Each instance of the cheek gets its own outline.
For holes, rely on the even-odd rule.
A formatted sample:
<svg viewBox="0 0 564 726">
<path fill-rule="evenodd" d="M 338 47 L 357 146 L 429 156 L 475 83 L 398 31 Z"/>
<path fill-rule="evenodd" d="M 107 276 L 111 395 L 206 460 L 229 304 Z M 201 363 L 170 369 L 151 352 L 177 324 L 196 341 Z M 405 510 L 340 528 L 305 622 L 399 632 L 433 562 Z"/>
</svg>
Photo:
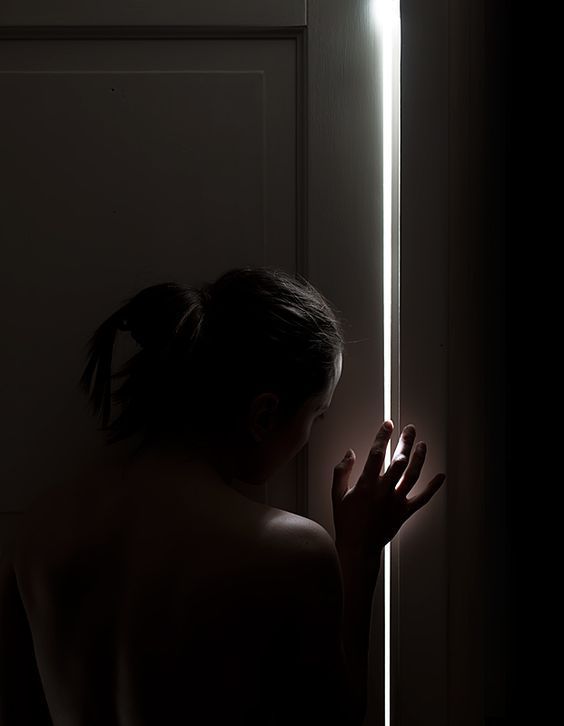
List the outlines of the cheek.
<svg viewBox="0 0 564 726">
<path fill-rule="evenodd" d="M 296 453 L 300 450 L 306 445 L 310 438 L 312 426 L 313 421 L 309 420 L 309 421 L 306 420 L 299 425 L 296 429 L 294 433 L 293 440 L 293 452 Z"/>
<path fill-rule="evenodd" d="M 286 461 L 292 458 L 306 445 L 309 440 L 314 420 L 311 416 L 302 416 L 298 421 L 294 421 L 292 425 L 287 428 L 280 438 L 277 445 L 278 451 L 278 455 Z"/>
</svg>

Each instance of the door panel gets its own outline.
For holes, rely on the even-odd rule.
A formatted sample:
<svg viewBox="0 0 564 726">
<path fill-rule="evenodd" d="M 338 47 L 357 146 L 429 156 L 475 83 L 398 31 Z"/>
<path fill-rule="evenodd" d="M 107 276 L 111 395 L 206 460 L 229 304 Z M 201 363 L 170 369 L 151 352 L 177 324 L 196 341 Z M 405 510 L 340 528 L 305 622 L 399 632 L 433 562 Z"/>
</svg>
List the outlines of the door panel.
<svg viewBox="0 0 564 726">
<path fill-rule="evenodd" d="M 2 271 L 2 323 L 7 336 L 2 375 L 13 385 L 4 391 L 3 408 L 10 423 L 3 435 L 6 453 L 0 464 L 2 511 L 24 510 L 36 492 L 63 478 L 74 477 L 99 445 L 99 438 L 76 384 L 83 365 L 86 337 L 123 299 L 146 285 L 171 278 L 197 285 L 236 265 L 273 264 L 293 270 L 299 242 L 297 216 L 297 42 L 295 38 L 250 39 L 75 39 L 5 41 L 0 46 L 0 89 L 4 103 L 0 132 L 7 143 L 3 157 L 1 230 L 7 264 Z M 297 510 L 296 462 L 272 480 L 271 504 Z M 248 493 L 264 500 L 268 494 L 250 486 Z"/>
</svg>

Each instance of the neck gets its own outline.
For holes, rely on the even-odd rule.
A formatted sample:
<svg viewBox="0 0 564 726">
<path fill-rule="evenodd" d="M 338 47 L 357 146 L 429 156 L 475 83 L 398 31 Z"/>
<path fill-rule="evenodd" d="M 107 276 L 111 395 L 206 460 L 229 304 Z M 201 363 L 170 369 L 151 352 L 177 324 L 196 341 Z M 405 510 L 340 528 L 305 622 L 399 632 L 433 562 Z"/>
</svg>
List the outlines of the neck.
<svg viewBox="0 0 564 726">
<path fill-rule="evenodd" d="M 198 478 L 210 482 L 210 486 L 216 483 L 219 488 L 242 491 L 246 494 L 257 488 L 257 483 L 247 480 L 246 475 L 239 473 L 246 467 L 241 468 L 237 458 L 240 447 L 202 445 L 198 446 L 183 446 L 171 440 L 154 441 L 150 444 L 138 437 L 131 437 L 106 449 L 108 462 L 117 471 L 123 480 L 134 473 L 142 475 L 153 471 L 162 481 L 163 477 L 175 481 Z"/>
<path fill-rule="evenodd" d="M 160 477 L 166 476 L 173 480 L 190 478 L 204 480 L 211 485 L 216 484 L 221 488 L 227 488 L 233 490 L 240 490 L 239 484 L 242 480 L 238 479 L 235 471 L 237 467 L 233 457 L 233 452 L 225 448 L 207 446 L 191 447 L 175 445 L 172 441 L 163 441 L 149 445 L 140 445 L 133 442 L 120 459 L 120 466 L 123 476 L 134 471 L 144 472 L 151 471 L 158 471 Z"/>
</svg>

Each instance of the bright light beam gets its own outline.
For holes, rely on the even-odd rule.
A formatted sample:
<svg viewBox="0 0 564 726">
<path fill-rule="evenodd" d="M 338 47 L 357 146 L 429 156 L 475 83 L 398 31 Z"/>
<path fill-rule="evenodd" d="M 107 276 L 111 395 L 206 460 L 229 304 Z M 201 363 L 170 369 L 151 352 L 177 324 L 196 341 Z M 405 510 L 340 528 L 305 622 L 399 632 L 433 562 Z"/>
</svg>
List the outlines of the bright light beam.
<svg viewBox="0 0 564 726">
<path fill-rule="evenodd" d="M 396 259 L 399 260 L 399 186 L 400 96 L 399 90 L 400 76 L 400 47 L 401 37 L 399 0 L 372 0 L 371 10 L 376 29 L 380 60 L 380 95 L 382 126 L 382 162 L 383 246 L 383 327 L 384 343 L 383 348 L 384 366 L 384 419 L 392 419 L 392 326 L 399 323 L 399 317 L 393 315 L 393 257 L 394 245 L 397 252 Z M 385 546 L 383 567 L 384 585 L 384 726 L 391 726 L 391 543 Z M 390 463 L 391 453 L 388 449 L 384 464 L 386 469 Z"/>
</svg>

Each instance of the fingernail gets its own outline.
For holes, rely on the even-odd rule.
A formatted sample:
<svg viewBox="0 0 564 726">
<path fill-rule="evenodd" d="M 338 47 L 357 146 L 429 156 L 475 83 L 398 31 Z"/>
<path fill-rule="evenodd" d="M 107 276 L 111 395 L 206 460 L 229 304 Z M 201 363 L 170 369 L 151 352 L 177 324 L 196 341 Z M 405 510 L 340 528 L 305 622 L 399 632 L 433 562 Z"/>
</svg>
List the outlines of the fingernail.
<svg viewBox="0 0 564 726">
<path fill-rule="evenodd" d="M 391 432 L 393 429 L 393 422 L 390 420 L 386 420 L 384 423 L 384 428 L 389 432 Z"/>
</svg>

